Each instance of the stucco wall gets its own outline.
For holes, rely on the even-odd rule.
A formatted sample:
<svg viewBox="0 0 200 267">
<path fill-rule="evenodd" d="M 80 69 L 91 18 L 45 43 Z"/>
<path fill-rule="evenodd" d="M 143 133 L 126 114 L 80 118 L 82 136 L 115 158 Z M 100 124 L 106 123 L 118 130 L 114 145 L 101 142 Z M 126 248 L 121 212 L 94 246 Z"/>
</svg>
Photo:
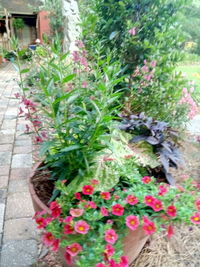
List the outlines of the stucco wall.
<svg viewBox="0 0 200 267">
<path fill-rule="evenodd" d="M 65 51 L 69 51 L 71 52 L 77 49 L 75 45 L 75 41 L 79 38 L 81 30 L 79 25 L 78 25 L 80 22 L 79 9 L 78 4 L 78 0 L 62 0 L 63 4 L 64 25 L 64 47 Z"/>
</svg>

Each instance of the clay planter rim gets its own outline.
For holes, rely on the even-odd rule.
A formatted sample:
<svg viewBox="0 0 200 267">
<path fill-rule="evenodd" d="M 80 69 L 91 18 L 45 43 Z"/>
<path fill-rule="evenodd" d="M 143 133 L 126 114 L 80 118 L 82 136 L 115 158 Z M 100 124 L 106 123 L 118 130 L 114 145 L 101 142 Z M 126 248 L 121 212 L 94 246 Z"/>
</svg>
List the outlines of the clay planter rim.
<svg viewBox="0 0 200 267">
<path fill-rule="evenodd" d="M 36 193 L 34 187 L 32 183 L 32 179 L 35 174 L 37 169 L 43 165 L 43 162 L 39 162 L 37 163 L 36 163 L 32 169 L 31 175 L 29 176 L 28 183 L 29 189 L 33 203 L 35 203 L 41 210 L 42 212 L 42 210 L 46 211 L 49 215 L 51 214 L 51 210 L 42 202 Z"/>
</svg>

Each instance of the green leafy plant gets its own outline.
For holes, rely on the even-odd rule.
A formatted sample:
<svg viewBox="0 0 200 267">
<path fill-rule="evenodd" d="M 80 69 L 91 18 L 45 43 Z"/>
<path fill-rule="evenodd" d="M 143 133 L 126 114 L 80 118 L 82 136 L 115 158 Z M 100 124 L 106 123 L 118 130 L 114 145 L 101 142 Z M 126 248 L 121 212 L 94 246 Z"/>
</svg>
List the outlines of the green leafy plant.
<svg viewBox="0 0 200 267">
<path fill-rule="evenodd" d="M 20 29 L 20 30 L 24 28 L 25 26 L 24 20 L 21 18 L 17 18 L 13 19 L 13 27 L 16 29 Z"/>
</svg>

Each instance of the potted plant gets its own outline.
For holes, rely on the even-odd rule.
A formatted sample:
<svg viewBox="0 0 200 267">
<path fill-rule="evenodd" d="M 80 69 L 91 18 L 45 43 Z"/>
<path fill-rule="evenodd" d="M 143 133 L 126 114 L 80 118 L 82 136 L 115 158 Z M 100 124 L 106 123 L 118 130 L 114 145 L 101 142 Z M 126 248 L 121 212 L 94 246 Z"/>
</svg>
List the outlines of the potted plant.
<svg viewBox="0 0 200 267">
<path fill-rule="evenodd" d="M 186 181 L 183 187 L 170 186 L 159 182 L 149 174 L 149 167 L 161 166 L 155 151 L 149 148 L 150 161 L 143 152 L 139 156 L 128 141 L 133 133 L 125 133 L 120 130 L 117 120 L 121 120 L 116 114 L 122 109 L 118 101 L 121 96 L 120 91 L 116 91 L 115 86 L 125 78 L 117 78 L 121 67 L 118 62 L 112 63 L 109 54 L 105 60 L 97 56 L 97 63 L 90 65 L 87 60 L 83 42 L 77 41 L 80 50 L 72 53 L 72 59 L 66 54 L 61 53 L 61 46 L 55 40 L 51 46 L 42 46 L 36 49 L 33 60 L 25 70 L 20 64 L 20 58 L 23 52 L 16 47 L 18 68 L 20 75 L 20 84 L 23 90 L 23 95 L 16 94 L 16 97 L 21 98 L 20 114 L 26 117 L 31 123 L 26 125 L 27 133 L 33 133 L 35 142 L 40 145 L 40 151 L 43 161 L 40 162 L 30 180 L 30 186 L 35 191 L 32 195 L 34 199 L 40 199 L 37 203 L 37 208 L 45 211 L 36 212 L 35 217 L 38 228 L 46 230 L 42 240 L 56 252 L 60 246 L 64 251 L 66 264 L 84 267 L 123 266 L 128 266 L 137 255 L 150 235 L 157 231 L 166 231 L 168 236 L 173 235 L 173 225 L 179 223 L 200 223 L 198 188 L 190 180 Z M 31 64 L 33 64 L 36 75 L 31 89 L 26 86 L 27 75 L 33 72 Z M 155 134 L 156 140 L 162 148 L 163 144 Z M 125 125 L 125 130 L 129 132 L 130 128 Z M 98 246 L 92 246 L 97 240 Z M 173 159 L 171 153 L 168 161 Z M 146 136 L 143 140 L 149 140 Z M 134 245 L 133 239 L 137 241 Z M 43 205 L 40 205 L 42 199 Z"/>
</svg>

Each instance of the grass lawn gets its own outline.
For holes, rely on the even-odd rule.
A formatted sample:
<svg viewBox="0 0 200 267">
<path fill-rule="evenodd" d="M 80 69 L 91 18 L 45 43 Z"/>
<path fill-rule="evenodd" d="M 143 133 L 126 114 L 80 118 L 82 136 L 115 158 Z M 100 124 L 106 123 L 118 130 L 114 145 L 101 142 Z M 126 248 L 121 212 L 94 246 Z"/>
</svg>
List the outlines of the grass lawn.
<svg viewBox="0 0 200 267">
<path fill-rule="evenodd" d="M 194 64 L 184 64 L 182 65 L 181 65 L 177 67 L 177 71 L 181 71 L 184 74 L 186 74 L 187 79 L 192 81 L 192 79 L 195 83 L 197 89 L 200 94 L 200 65 Z"/>
</svg>

